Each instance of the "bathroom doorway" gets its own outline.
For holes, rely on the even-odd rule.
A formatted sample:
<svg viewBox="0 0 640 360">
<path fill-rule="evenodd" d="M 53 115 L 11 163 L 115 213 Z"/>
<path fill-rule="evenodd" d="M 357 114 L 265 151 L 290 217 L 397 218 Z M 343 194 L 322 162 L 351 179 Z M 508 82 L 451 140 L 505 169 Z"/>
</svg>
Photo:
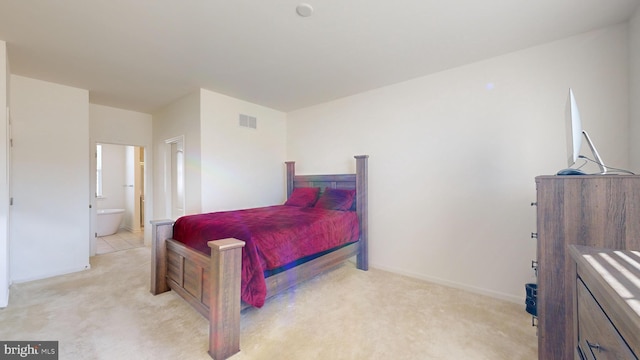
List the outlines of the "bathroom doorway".
<svg viewBox="0 0 640 360">
<path fill-rule="evenodd" d="M 95 153 L 96 169 L 95 175 L 96 221 L 94 234 L 96 239 L 95 244 L 92 248 L 92 255 L 127 249 L 144 245 L 145 199 L 145 147 L 103 143 L 96 143 Z"/>
</svg>

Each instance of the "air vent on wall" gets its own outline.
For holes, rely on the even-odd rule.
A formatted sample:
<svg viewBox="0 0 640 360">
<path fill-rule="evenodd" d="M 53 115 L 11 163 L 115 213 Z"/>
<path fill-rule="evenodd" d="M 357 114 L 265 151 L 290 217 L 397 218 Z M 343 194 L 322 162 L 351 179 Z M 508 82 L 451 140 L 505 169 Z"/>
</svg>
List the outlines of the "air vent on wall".
<svg viewBox="0 0 640 360">
<path fill-rule="evenodd" d="M 251 116 L 243 114 L 239 114 L 239 125 L 243 127 L 247 127 L 255 129 L 257 128 L 257 121 L 256 117 Z"/>
</svg>

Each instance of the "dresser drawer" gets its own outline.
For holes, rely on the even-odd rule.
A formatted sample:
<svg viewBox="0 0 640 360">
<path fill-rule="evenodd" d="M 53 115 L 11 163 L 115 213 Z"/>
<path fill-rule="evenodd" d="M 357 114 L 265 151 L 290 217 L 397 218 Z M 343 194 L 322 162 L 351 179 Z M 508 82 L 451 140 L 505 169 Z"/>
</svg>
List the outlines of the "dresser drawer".
<svg viewBox="0 0 640 360">
<path fill-rule="evenodd" d="M 637 359 L 617 330 L 611 322 L 595 299 L 580 278 L 577 282 L 577 294 L 578 332 L 578 346 L 583 355 L 587 359 Z"/>
</svg>

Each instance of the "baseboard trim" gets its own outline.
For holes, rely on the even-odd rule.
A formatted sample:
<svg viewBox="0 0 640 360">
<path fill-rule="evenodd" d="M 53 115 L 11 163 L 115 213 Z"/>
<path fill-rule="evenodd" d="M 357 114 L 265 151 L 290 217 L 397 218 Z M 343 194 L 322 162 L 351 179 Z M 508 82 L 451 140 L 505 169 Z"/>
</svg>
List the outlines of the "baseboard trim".
<svg viewBox="0 0 640 360">
<path fill-rule="evenodd" d="M 370 267 L 408 277 L 445 286 L 471 292 L 477 294 L 484 295 L 493 298 L 519 304 L 523 304 L 525 301 L 525 296 L 521 297 L 476 287 L 461 283 L 455 282 L 440 278 L 427 276 L 419 274 L 403 271 L 393 268 L 370 263 Z M 524 283 L 523 288 L 524 290 Z"/>
<path fill-rule="evenodd" d="M 39 280 L 69 274 L 87 270 L 91 269 L 91 265 L 88 263 L 84 266 L 80 267 L 76 267 L 54 272 L 56 273 L 44 274 L 30 277 L 22 278 L 16 278 L 12 279 L 12 283 L 22 283 Z"/>
</svg>

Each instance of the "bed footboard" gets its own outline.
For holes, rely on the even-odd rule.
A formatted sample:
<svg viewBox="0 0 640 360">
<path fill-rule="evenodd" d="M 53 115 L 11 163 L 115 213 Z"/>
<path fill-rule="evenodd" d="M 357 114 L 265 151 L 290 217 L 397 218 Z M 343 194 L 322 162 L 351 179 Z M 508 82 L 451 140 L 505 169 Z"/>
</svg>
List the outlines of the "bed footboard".
<svg viewBox="0 0 640 360">
<path fill-rule="evenodd" d="M 207 242 L 211 250 L 211 258 L 196 252 L 171 239 L 173 235 L 173 220 L 159 220 L 151 222 L 152 226 L 151 293 L 155 295 L 171 290 L 175 291 L 204 316 L 208 318 L 210 326 L 209 345 L 209 355 L 215 359 L 226 359 L 240 351 L 241 271 L 242 249 L 246 243 L 232 238 Z"/>
<path fill-rule="evenodd" d="M 209 354 L 214 359 L 226 359 L 240 351 L 240 323 L 241 301 L 241 270 L 242 252 L 245 242 L 232 238 L 208 242 L 208 246 L 212 249 L 211 254 L 210 272 L 209 276 L 210 282 L 210 293 L 209 322 L 210 326 L 209 339 Z"/>
<path fill-rule="evenodd" d="M 173 220 L 164 220 L 155 220 L 150 222 L 152 226 L 152 244 L 150 287 L 150 292 L 155 295 L 168 291 L 169 287 L 167 281 L 167 255 L 166 240 L 172 238 L 173 234 Z"/>
<path fill-rule="evenodd" d="M 368 254 L 368 160 L 368 155 L 360 155 L 355 156 L 356 160 L 356 213 L 357 211 L 360 227 L 360 246 L 357 258 L 357 268 L 361 270 L 368 270 L 369 265 Z"/>
</svg>

